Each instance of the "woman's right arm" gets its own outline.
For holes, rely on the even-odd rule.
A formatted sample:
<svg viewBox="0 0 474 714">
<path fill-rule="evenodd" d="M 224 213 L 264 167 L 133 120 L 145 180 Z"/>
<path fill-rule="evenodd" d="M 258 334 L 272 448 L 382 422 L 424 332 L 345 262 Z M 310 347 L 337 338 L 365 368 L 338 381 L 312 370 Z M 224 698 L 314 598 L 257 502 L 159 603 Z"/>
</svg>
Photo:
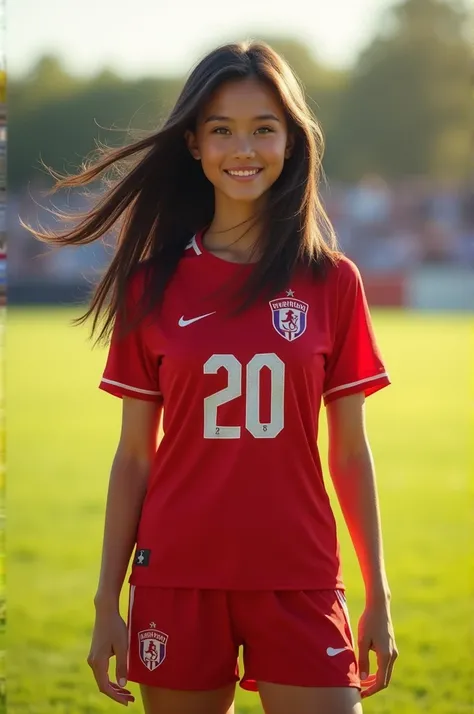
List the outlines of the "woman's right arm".
<svg viewBox="0 0 474 714">
<path fill-rule="evenodd" d="M 162 408 L 162 402 L 138 400 L 124 397 L 123 402 L 121 434 L 111 470 L 107 500 L 101 566 L 98 586 L 94 600 L 96 611 L 96 619 L 92 644 L 88 660 L 101 692 L 122 703 L 124 697 L 117 692 L 121 687 L 110 682 L 108 675 L 108 660 L 112 655 L 116 655 L 116 670 L 117 682 L 126 678 L 126 653 L 127 644 L 126 629 L 119 613 L 120 594 L 136 539 L 138 525 L 151 467 L 156 452 L 158 429 Z"/>
<path fill-rule="evenodd" d="M 156 452 L 158 425 L 161 412 L 161 402 L 137 400 L 123 397 L 121 434 L 111 471 L 107 500 L 100 576 L 95 601 L 96 608 L 109 607 L 118 609 L 120 593 L 135 542 L 138 524 L 152 462 Z"/>
</svg>

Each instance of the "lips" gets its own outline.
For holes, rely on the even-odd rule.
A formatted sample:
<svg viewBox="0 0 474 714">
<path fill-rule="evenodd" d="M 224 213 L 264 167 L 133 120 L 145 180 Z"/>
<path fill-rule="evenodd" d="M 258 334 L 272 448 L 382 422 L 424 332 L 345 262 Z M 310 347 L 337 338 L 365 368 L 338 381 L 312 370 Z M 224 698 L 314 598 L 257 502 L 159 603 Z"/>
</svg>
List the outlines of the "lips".
<svg viewBox="0 0 474 714">
<path fill-rule="evenodd" d="M 258 175 L 263 169 L 260 167 L 253 167 L 250 166 L 246 167 L 239 167 L 224 169 L 225 173 L 234 178 L 250 178 Z"/>
</svg>

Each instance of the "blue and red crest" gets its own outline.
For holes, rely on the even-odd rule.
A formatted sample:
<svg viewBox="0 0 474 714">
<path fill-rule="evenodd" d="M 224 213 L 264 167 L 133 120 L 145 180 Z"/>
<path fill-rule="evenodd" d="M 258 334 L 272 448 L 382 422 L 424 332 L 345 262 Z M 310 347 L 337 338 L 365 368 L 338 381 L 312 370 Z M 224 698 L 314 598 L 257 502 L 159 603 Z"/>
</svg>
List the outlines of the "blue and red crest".
<svg viewBox="0 0 474 714">
<path fill-rule="evenodd" d="M 290 297 L 271 300 L 269 304 L 272 311 L 272 320 L 275 330 L 283 337 L 289 341 L 293 341 L 299 337 L 305 332 L 307 324 L 307 316 L 309 305 L 304 302 Z"/>
<path fill-rule="evenodd" d="M 149 629 L 138 632 L 139 646 L 139 655 L 142 662 L 150 671 L 154 671 L 157 667 L 161 665 L 166 656 L 166 647 L 169 636 L 153 628 L 154 624 L 152 622 Z"/>
</svg>

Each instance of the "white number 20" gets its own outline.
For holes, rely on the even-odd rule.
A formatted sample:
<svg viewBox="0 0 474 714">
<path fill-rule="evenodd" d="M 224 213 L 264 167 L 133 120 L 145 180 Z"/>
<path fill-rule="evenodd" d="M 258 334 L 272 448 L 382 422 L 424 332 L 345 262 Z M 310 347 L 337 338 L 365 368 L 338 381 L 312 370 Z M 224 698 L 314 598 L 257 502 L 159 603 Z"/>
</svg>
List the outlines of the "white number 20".
<svg viewBox="0 0 474 714">
<path fill-rule="evenodd" d="M 284 427 L 284 364 L 280 358 L 273 353 L 255 355 L 248 363 L 246 367 L 246 429 L 256 438 L 275 438 Z M 228 382 L 227 387 L 204 399 L 204 437 L 215 439 L 238 439 L 241 435 L 241 426 L 217 426 L 217 408 L 241 396 L 242 392 L 242 365 L 233 354 L 214 354 L 204 365 L 204 374 L 216 374 L 220 368 L 226 368 L 228 375 Z M 260 409 L 260 374 L 263 367 L 267 367 L 270 371 L 271 377 L 271 384 L 270 423 L 261 423 L 259 415 Z"/>
</svg>

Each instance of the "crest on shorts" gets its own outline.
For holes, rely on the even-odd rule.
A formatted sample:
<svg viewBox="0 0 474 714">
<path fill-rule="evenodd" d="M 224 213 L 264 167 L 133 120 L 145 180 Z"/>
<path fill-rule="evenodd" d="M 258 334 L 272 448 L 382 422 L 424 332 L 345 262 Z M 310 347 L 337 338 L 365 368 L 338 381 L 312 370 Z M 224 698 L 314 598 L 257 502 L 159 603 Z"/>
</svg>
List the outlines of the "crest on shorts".
<svg viewBox="0 0 474 714">
<path fill-rule="evenodd" d="M 157 667 L 161 665 L 166 656 L 166 647 L 168 639 L 168 635 L 156 629 L 156 624 L 152 622 L 149 629 L 138 632 L 139 648 L 139 655 L 142 662 L 150 671 L 154 671 Z"/>
<path fill-rule="evenodd" d="M 276 332 L 290 342 L 300 337 L 305 332 L 307 324 L 307 315 L 309 308 L 308 304 L 293 297 L 294 294 L 292 290 L 287 290 L 287 298 L 273 299 L 269 303 L 272 313 L 272 322 Z"/>
</svg>

